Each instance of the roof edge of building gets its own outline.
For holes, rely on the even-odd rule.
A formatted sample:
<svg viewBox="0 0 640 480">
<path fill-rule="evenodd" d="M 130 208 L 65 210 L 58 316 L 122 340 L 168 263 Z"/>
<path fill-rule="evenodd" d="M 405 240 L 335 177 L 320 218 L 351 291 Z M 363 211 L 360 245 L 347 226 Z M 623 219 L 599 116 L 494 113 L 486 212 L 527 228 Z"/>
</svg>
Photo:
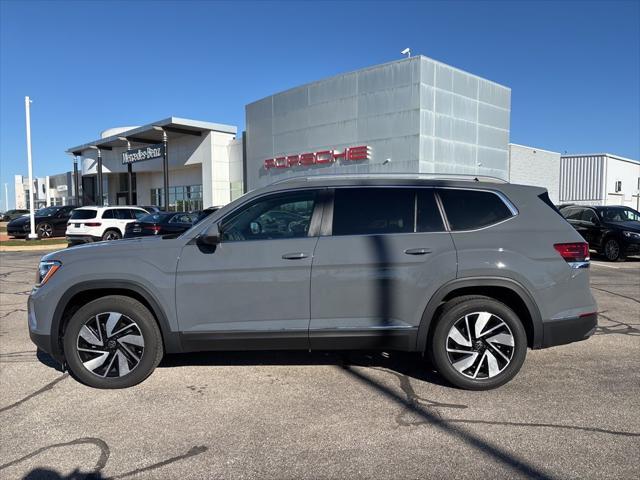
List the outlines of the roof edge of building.
<svg viewBox="0 0 640 480">
<path fill-rule="evenodd" d="M 638 164 L 640 164 L 640 160 L 633 159 L 621 156 L 614 154 L 603 152 L 598 153 L 573 154 L 562 154 L 561 157 L 564 158 L 571 158 L 594 157 L 602 157 L 604 156 L 614 158 L 619 160 L 626 161 Z"/>
<path fill-rule="evenodd" d="M 509 147 L 514 146 L 539 151 L 556 154 L 562 156 L 560 152 L 550 150 L 532 146 L 524 145 L 516 143 L 511 142 L 507 144 Z"/>
</svg>

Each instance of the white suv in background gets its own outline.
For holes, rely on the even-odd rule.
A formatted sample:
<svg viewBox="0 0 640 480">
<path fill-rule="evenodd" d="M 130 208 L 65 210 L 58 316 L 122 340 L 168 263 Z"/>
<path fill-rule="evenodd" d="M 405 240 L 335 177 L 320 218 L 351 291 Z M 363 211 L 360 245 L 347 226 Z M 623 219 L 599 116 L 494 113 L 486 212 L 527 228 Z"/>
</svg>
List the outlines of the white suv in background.
<svg viewBox="0 0 640 480">
<path fill-rule="evenodd" d="M 74 210 L 67 224 L 66 237 L 67 241 L 71 244 L 105 240 L 115 240 L 123 237 L 126 225 L 149 213 L 140 207 L 121 206 L 113 207 L 94 207 L 81 207 Z"/>
</svg>

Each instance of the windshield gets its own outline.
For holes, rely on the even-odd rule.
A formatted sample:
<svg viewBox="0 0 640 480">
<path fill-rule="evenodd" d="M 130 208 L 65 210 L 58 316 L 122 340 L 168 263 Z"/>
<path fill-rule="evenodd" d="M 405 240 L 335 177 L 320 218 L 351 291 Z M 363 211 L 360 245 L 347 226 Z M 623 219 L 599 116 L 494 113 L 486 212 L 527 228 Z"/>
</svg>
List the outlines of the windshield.
<svg viewBox="0 0 640 480">
<path fill-rule="evenodd" d="M 36 216 L 50 216 L 58 212 L 59 208 L 55 207 L 46 207 L 38 210 L 35 213 Z"/>
<path fill-rule="evenodd" d="M 90 209 L 82 210 L 84 209 L 80 209 L 78 210 L 74 210 L 71 214 L 70 220 L 80 220 L 91 219 L 96 218 L 97 210 Z"/>
<path fill-rule="evenodd" d="M 137 220 L 138 222 L 151 223 L 160 223 L 173 214 L 159 213 L 153 213 L 151 214 L 145 215 L 140 218 Z"/>
<path fill-rule="evenodd" d="M 612 222 L 639 221 L 640 221 L 640 213 L 632 208 L 624 207 L 611 207 L 609 208 L 605 208 L 601 210 L 602 217 L 606 220 Z"/>
</svg>

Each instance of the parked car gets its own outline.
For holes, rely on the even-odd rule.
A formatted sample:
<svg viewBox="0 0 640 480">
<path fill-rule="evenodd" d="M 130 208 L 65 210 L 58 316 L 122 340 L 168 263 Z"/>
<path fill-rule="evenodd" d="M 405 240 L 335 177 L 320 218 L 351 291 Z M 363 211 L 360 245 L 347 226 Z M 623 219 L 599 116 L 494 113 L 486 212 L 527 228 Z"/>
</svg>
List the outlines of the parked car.
<svg viewBox="0 0 640 480">
<path fill-rule="evenodd" d="M 34 213 L 35 227 L 35 232 L 40 239 L 64 235 L 66 225 L 71 213 L 75 206 L 53 206 L 39 209 Z M 7 224 L 7 235 L 18 238 L 25 238 L 30 232 L 30 215 L 16 217 Z"/>
<path fill-rule="evenodd" d="M 220 209 L 221 207 L 217 206 L 213 206 L 205 209 L 199 212 L 197 212 L 197 216 L 195 221 L 194 224 L 199 222 L 206 218 L 213 213 L 214 213 Z"/>
<path fill-rule="evenodd" d="M 171 213 L 163 212 L 151 213 L 141 217 L 137 220 L 126 225 L 124 238 L 130 238 L 153 235 L 180 234 L 191 228 L 198 215 L 184 212 L 173 212 Z"/>
<path fill-rule="evenodd" d="M 82 207 L 74 210 L 67 225 L 66 234 L 66 238 L 70 245 L 104 240 L 114 240 L 122 238 L 127 224 L 133 222 L 139 218 L 148 215 L 148 212 L 139 207 L 121 206 L 115 207 Z"/>
<path fill-rule="evenodd" d="M 582 236 L 588 243 L 590 248 L 605 256 L 610 261 L 624 260 L 626 256 L 640 254 L 640 213 L 632 208 L 620 206 L 574 206 L 562 208 L 561 213 L 567 220 Z"/>
<path fill-rule="evenodd" d="M 5 212 L 0 215 L 0 221 L 8 222 L 14 219 L 30 213 L 29 210 L 17 209 L 12 209 L 14 210 L 9 210 Z"/>
<path fill-rule="evenodd" d="M 411 351 L 429 355 L 442 376 L 457 387 L 478 390 L 494 388 L 512 379 L 523 365 L 528 347 L 536 349 L 584 340 L 594 333 L 598 309 L 589 289 L 589 251 L 581 236 L 560 216 L 542 188 L 488 181 L 424 179 L 420 176 L 321 176 L 287 180 L 249 193 L 227 205 L 176 238 L 154 236 L 86 246 L 45 255 L 40 262 L 37 283 L 28 300 L 29 328 L 33 342 L 67 367 L 78 380 L 97 388 L 131 387 L 150 375 L 165 353 L 211 350 L 284 349 L 289 350 L 366 349 Z"/>
<path fill-rule="evenodd" d="M 149 206 L 141 206 L 139 207 L 145 210 L 149 213 L 155 213 L 163 211 L 160 208 L 160 207 L 152 205 L 147 205 Z"/>
</svg>

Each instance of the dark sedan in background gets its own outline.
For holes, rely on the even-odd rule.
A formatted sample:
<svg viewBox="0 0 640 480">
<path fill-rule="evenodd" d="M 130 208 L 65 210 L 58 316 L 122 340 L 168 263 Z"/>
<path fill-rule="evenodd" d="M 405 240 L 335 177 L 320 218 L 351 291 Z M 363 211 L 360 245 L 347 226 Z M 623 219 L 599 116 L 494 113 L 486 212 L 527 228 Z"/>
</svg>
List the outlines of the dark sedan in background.
<svg viewBox="0 0 640 480">
<path fill-rule="evenodd" d="M 64 235 L 67 227 L 67 223 L 70 217 L 72 210 L 76 208 L 75 206 L 53 206 L 39 209 L 35 213 L 35 232 L 39 238 L 48 238 Z M 25 238 L 30 232 L 30 218 L 28 215 L 16 218 L 7 224 L 7 235 L 18 238 Z"/>
<path fill-rule="evenodd" d="M 3 221 L 8 222 L 20 217 L 26 214 L 30 214 L 29 210 L 19 209 L 12 209 L 0 214 L 0 221 Z"/>
<path fill-rule="evenodd" d="M 155 235 L 180 234 L 189 229 L 193 225 L 197 218 L 197 214 L 193 213 L 179 212 L 156 212 L 142 217 L 136 221 L 126 225 L 124 238 L 130 238 Z"/>
<path fill-rule="evenodd" d="M 620 206 L 585 206 L 571 205 L 560 209 L 561 213 L 566 219 L 583 237 L 589 244 L 590 248 L 605 256 L 610 261 L 624 260 L 627 255 L 640 255 L 640 213 L 632 208 Z"/>
</svg>

